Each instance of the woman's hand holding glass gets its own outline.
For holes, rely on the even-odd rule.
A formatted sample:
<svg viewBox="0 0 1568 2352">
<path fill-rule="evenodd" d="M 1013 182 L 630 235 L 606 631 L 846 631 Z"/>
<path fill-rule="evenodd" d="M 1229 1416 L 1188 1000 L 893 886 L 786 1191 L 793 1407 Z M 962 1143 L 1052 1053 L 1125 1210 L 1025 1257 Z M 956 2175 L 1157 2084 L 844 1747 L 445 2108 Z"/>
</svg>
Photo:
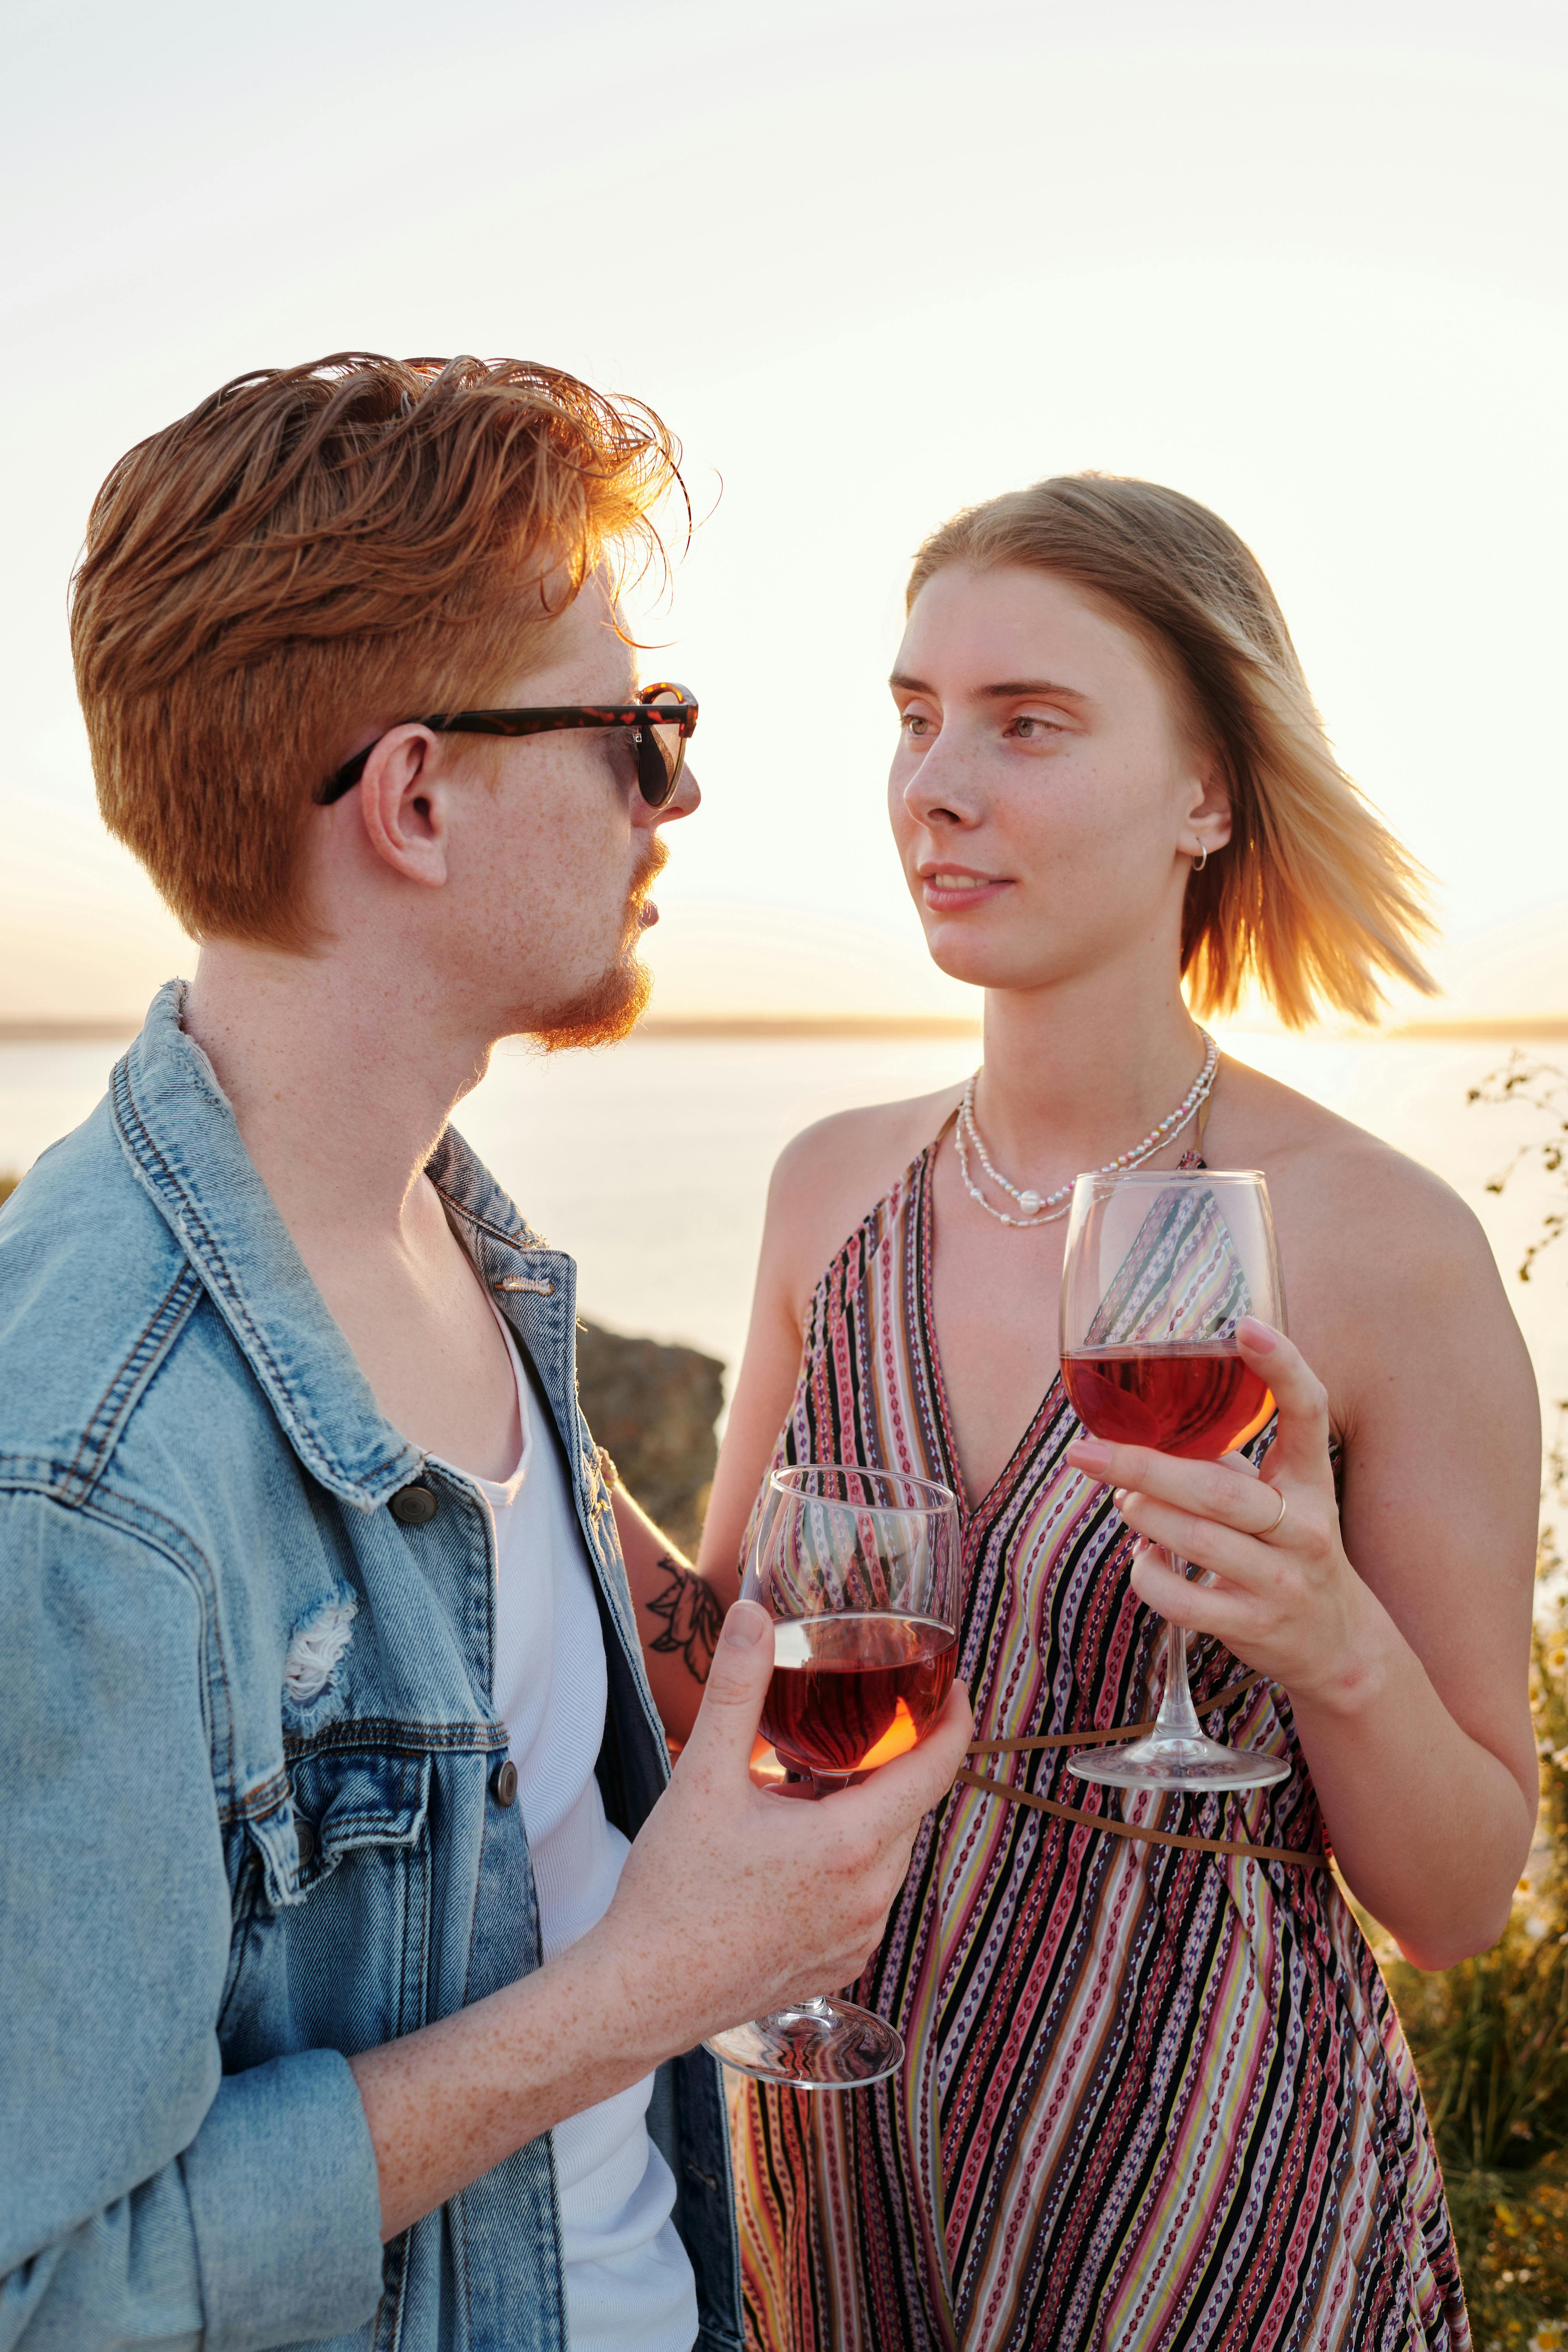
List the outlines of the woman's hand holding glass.
<svg viewBox="0 0 1568 2352">
<path fill-rule="evenodd" d="M 1358 1695 L 1374 1666 L 1377 1604 L 1344 1554 L 1331 1464 L 1326 1391 L 1289 1338 L 1249 1317 L 1237 1327 L 1237 1348 L 1271 1390 L 1279 1412 L 1277 1433 L 1260 1471 L 1234 1453 L 1215 1463 L 1182 1459 L 1141 1446 L 1080 1439 L 1068 1450 L 1073 1465 L 1115 1489 L 1124 1524 L 1147 1541 L 1205 1571 L 1209 1581 L 1189 1581 L 1172 1570 L 1160 1552 L 1140 1546 L 1131 1576 L 1139 1598 L 1173 1623 L 1219 1639 L 1237 1657 L 1289 1691 L 1331 1707 Z"/>
</svg>

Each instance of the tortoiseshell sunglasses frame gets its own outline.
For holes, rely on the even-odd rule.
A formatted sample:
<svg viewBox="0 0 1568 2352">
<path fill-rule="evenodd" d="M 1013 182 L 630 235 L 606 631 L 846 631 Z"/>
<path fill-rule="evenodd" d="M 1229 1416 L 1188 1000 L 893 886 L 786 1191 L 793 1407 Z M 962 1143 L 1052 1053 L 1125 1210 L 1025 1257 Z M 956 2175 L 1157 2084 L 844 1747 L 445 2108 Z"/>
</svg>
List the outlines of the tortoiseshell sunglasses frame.
<svg viewBox="0 0 1568 2352">
<path fill-rule="evenodd" d="M 689 689 L 672 681 L 660 681 L 640 689 L 636 703 L 616 706 L 565 706 L 467 710 L 426 716 L 402 724 L 418 724 L 437 732 L 467 732 L 510 738 L 588 728 L 620 727 L 640 730 L 637 751 L 639 792 L 648 806 L 657 809 L 666 807 L 677 791 L 684 764 L 686 742 L 695 730 L 700 707 Z M 344 796 L 360 780 L 379 736 L 336 772 L 316 793 L 318 805 L 330 805 Z M 673 762 L 668 761 L 657 730 L 672 726 L 679 729 Z M 679 704 L 657 704 L 655 697 L 679 696 Z"/>
</svg>

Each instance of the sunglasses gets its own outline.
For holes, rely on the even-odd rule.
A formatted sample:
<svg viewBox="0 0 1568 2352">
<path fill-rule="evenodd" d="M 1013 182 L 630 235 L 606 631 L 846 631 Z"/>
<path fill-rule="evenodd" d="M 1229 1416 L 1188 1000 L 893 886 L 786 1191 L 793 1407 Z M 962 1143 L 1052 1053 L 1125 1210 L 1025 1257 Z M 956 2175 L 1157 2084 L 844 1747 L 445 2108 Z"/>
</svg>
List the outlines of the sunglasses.
<svg viewBox="0 0 1568 2352">
<path fill-rule="evenodd" d="M 616 706 L 574 706 L 468 710 L 426 716 L 410 722 L 437 732 L 468 733 L 509 738 L 584 729 L 623 728 L 633 731 L 639 792 L 648 806 L 657 810 L 667 806 L 676 793 L 684 767 L 686 743 L 696 729 L 699 705 L 688 688 L 667 680 L 642 688 L 634 703 Z M 317 804 L 329 805 L 342 798 L 360 782 L 378 737 L 339 769 L 316 793 Z"/>
</svg>

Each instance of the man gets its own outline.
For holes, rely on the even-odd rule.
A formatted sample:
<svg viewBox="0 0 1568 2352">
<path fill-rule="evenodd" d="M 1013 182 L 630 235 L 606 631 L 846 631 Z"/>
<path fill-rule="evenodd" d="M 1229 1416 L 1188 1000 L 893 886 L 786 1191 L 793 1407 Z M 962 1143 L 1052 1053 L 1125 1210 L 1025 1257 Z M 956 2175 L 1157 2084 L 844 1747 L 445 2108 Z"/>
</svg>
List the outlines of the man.
<svg viewBox="0 0 1568 2352">
<path fill-rule="evenodd" d="M 494 2352 L 742 2344 L 722 2102 L 703 2035 L 857 1973 L 970 1729 L 961 1696 L 923 1747 L 824 1805 L 785 1804 L 752 1788 L 746 1769 L 773 1656 L 764 1613 L 738 1602 L 720 1638 L 656 1654 L 666 1725 L 688 1740 L 672 1781 L 637 1640 L 673 1622 L 667 1548 L 605 1475 L 574 1400 L 573 1265 L 543 1245 L 447 1125 L 501 1034 L 586 1044 L 629 1027 L 647 992 L 636 953 L 666 824 L 698 804 L 679 756 L 695 708 L 679 689 L 642 708 L 610 583 L 674 467 L 658 420 L 542 368 L 350 358 L 238 380 L 121 461 L 96 501 L 73 605 L 73 646 L 104 813 L 202 943 L 195 985 L 164 989 L 93 1118 L 38 1162 L 0 1221 L 0 2347 L 201 2343 L 210 2352 L 320 2340 Z M 696 1629 L 712 1613 L 703 1587 L 680 1613 Z"/>
</svg>

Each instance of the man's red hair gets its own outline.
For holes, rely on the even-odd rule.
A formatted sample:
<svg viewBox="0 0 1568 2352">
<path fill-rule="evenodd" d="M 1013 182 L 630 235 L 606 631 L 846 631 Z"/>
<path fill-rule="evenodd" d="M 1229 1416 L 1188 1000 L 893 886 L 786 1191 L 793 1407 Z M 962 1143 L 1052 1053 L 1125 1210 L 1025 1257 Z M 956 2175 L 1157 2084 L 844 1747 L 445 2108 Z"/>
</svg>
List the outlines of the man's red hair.
<svg viewBox="0 0 1568 2352">
<path fill-rule="evenodd" d="M 347 352 L 296 368 L 259 371 L 236 379 L 118 462 L 95 499 L 71 599 L 72 649 L 104 821 L 142 862 L 187 929 L 303 949 L 315 934 L 296 883 L 302 829 L 316 789 L 371 731 L 423 711 L 494 703 L 538 649 L 549 625 L 611 547 L 660 552 L 648 510 L 678 475 L 679 450 L 658 416 L 637 403 L 605 397 L 561 370 L 509 360 L 408 360 Z"/>
</svg>

